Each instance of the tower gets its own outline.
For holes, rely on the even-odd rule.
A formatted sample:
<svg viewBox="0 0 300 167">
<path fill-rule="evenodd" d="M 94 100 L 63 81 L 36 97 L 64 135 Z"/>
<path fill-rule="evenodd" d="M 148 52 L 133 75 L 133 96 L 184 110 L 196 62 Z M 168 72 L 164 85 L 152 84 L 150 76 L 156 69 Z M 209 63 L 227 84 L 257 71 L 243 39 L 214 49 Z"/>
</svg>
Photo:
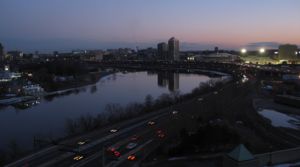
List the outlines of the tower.
<svg viewBox="0 0 300 167">
<path fill-rule="evenodd" d="M 174 37 L 173 36 L 170 40 L 169 38 L 168 44 L 168 48 L 169 60 L 178 61 L 180 60 L 179 45 L 179 40 Z"/>
<path fill-rule="evenodd" d="M 157 46 L 158 58 L 162 60 L 167 60 L 168 56 L 168 44 L 167 44 L 163 42 L 161 44 L 160 42 Z"/>
</svg>

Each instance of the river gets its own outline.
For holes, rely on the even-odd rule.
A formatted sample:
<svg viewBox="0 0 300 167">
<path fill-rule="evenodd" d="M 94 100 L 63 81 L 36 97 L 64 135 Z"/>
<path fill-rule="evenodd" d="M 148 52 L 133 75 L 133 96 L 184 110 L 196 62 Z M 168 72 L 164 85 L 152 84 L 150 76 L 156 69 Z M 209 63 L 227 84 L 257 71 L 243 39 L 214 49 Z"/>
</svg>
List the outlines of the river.
<svg viewBox="0 0 300 167">
<path fill-rule="evenodd" d="M 0 149 L 6 147 L 11 141 L 15 141 L 23 148 L 31 148 L 33 143 L 33 136 L 49 136 L 54 138 L 66 136 L 65 129 L 65 123 L 67 118 L 74 119 L 86 114 L 95 115 L 102 113 L 107 103 L 117 103 L 123 106 L 131 102 L 143 102 L 146 95 L 150 94 L 154 99 L 164 93 L 170 93 L 174 91 L 178 91 L 182 94 L 190 92 L 202 82 L 206 82 L 210 79 L 208 76 L 196 74 L 184 74 L 160 72 L 161 73 L 139 72 L 119 72 L 101 78 L 96 84 L 82 87 L 58 96 L 44 97 L 38 100 L 38 103 L 30 107 L 21 109 L 11 106 L 0 108 Z"/>
</svg>

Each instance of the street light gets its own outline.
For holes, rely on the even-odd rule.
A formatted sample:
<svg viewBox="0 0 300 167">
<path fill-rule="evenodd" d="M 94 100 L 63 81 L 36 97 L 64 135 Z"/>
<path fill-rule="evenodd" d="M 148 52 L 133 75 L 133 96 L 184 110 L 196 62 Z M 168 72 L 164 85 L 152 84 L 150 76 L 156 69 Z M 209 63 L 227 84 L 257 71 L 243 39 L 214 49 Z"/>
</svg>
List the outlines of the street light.
<svg viewBox="0 0 300 167">
<path fill-rule="evenodd" d="M 247 52 L 247 51 L 244 47 L 242 50 L 241 48 L 241 53 L 244 54 L 248 53 Z"/>
<path fill-rule="evenodd" d="M 260 54 L 266 53 L 265 52 L 265 48 L 260 48 L 259 50 Z"/>
</svg>

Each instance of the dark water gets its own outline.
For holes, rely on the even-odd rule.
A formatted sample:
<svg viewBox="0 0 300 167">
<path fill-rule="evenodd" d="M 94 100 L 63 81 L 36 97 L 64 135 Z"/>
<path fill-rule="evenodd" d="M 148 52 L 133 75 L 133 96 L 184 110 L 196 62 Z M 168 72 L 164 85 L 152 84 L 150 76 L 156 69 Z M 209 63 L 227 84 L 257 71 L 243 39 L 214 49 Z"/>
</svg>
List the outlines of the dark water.
<svg viewBox="0 0 300 167">
<path fill-rule="evenodd" d="M 161 73 L 158 74 L 145 72 L 132 72 L 130 73 L 118 73 L 107 76 L 99 80 L 99 82 L 94 85 L 85 86 L 69 92 L 63 95 L 44 98 L 40 99 L 40 103 L 26 109 L 18 109 L 12 106 L 6 107 L 0 109 L 0 148 L 4 148 L 10 141 L 14 140 L 23 147 L 28 148 L 32 147 L 33 140 L 33 136 L 37 135 L 52 136 L 53 138 L 65 135 L 65 122 L 67 118 L 74 119 L 86 114 L 95 115 L 103 112 L 105 105 L 109 103 L 117 103 L 123 105 L 125 105 L 131 102 L 143 102 L 146 95 L 150 94 L 155 98 L 164 93 L 170 93 L 173 91 L 180 91 L 181 94 L 188 93 L 202 82 L 207 82 L 210 78 L 207 76 L 195 74 L 187 74 Z"/>
</svg>

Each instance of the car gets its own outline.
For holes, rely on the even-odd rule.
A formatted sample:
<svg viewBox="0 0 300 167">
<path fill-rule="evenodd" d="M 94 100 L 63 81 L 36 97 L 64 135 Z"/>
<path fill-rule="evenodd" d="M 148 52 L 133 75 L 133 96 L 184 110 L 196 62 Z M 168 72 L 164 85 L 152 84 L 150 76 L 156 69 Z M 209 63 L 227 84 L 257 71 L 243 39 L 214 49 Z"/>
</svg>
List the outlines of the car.
<svg viewBox="0 0 300 167">
<path fill-rule="evenodd" d="M 82 140 L 77 142 L 78 145 L 84 145 L 85 144 L 90 140 L 88 139 L 84 140 Z"/>
<path fill-rule="evenodd" d="M 155 131 L 158 133 L 156 134 L 164 133 L 162 132 L 164 131 L 160 130 Z"/>
<path fill-rule="evenodd" d="M 213 92 L 215 95 L 219 93 L 216 91 Z"/>
<path fill-rule="evenodd" d="M 159 138 L 164 138 L 165 136 L 165 134 L 161 133 L 159 134 L 158 135 Z"/>
<path fill-rule="evenodd" d="M 73 160 L 78 161 L 84 158 L 83 157 L 82 155 L 76 155 L 77 156 L 73 157 Z"/>
<path fill-rule="evenodd" d="M 106 150 L 109 152 L 115 152 L 117 150 L 113 147 L 110 147 Z"/>
<path fill-rule="evenodd" d="M 156 123 L 154 121 L 150 121 L 149 120 L 148 125 L 154 125 Z"/>
<path fill-rule="evenodd" d="M 174 114 L 174 115 L 179 113 L 177 112 L 179 111 L 174 110 L 173 112 L 172 110 L 172 114 Z"/>
<path fill-rule="evenodd" d="M 126 147 L 128 149 L 132 149 L 136 147 L 137 145 L 137 143 L 131 143 L 133 142 L 129 143 Z"/>
<path fill-rule="evenodd" d="M 130 140 L 133 141 L 140 139 L 139 138 L 139 136 L 137 135 L 133 135 Z"/>
<path fill-rule="evenodd" d="M 198 101 L 203 101 L 203 98 L 198 98 Z"/>
<path fill-rule="evenodd" d="M 111 133 L 115 133 L 119 130 L 115 129 L 111 129 L 110 131 Z"/>
<path fill-rule="evenodd" d="M 164 138 L 165 137 L 165 133 L 161 130 L 157 130 L 156 132 L 158 137 L 160 138 Z"/>
<path fill-rule="evenodd" d="M 118 151 L 114 151 L 113 153 L 115 157 L 120 157 L 121 155 L 122 154 Z"/>
<path fill-rule="evenodd" d="M 130 155 L 126 158 L 131 161 L 132 161 L 136 159 L 136 156 L 134 155 Z"/>
</svg>

